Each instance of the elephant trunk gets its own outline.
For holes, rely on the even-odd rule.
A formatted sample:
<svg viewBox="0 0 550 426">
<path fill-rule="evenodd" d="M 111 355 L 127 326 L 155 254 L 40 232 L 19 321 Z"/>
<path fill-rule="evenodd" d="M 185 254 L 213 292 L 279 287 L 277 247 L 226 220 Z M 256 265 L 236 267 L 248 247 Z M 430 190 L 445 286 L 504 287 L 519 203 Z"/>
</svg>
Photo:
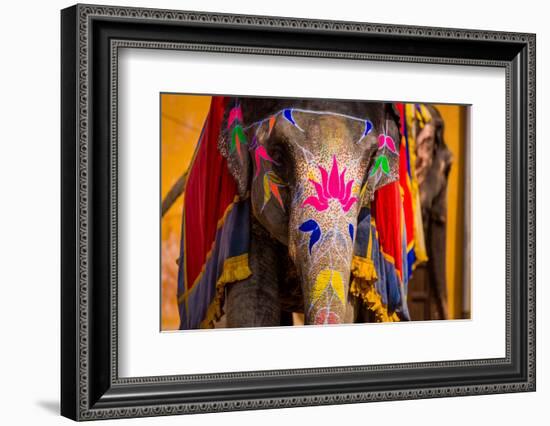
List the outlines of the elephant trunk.
<svg viewBox="0 0 550 426">
<path fill-rule="evenodd" d="M 303 182 L 304 190 L 293 207 L 290 215 L 289 252 L 300 272 L 304 299 L 304 311 L 306 324 L 336 324 L 350 321 L 346 317 L 355 232 L 359 205 L 354 184 L 355 179 L 345 179 L 346 168 L 339 172 L 336 158 L 332 158 L 332 166 L 326 167 L 319 166 L 319 181 L 309 178 Z M 305 174 L 311 176 L 311 171 Z"/>
<path fill-rule="evenodd" d="M 305 247 L 305 252 L 297 253 L 297 257 L 303 259 L 299 267 L 302 280 L 302 286 L 304 297 L 304 310 L 306 324 L 337 324 L 346 322 L 347 307 L 350 278 L 350 270 L 352 251 L 349 243 L 344 241 L 340 233 L 333 232 L 332 235 L 327 235 L 320 244 L 314 247 L 318 254 L 309 253 L 309 249 Z M 304 251 L 303 247 L 299 250 Z"/>
</svg>

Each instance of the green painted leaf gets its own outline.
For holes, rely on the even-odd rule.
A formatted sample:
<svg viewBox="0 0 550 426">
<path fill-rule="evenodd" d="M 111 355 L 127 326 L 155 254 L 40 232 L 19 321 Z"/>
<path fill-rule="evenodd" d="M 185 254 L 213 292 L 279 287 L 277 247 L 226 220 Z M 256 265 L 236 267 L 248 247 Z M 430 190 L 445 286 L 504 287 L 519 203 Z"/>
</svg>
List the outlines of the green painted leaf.
<svg viewBox="0 0 550 426">
<path fill-rule="evenodd" d="M 247 144 L 247 141 L 246 136 L 242 127 L 240 124 L 238 124 L 234 126 L 232 130 L 231 137 L 235 144 L 236 143 Z M 237 142 L 237 138 L 238 136 L 238 140 Z"/>
<path fill-rule="evenodd" d="M 371 176 L 375 174 L 381 166 L 383 172 L 387 175 L 390 171 L 389 162 L 388 158 L 384 155 L 382 154 L 377 157 L 375 164 L 370 174 Z"/>
<path fill-rule="evenodd" d="M 384 155 L 382 155 L 380 156 L 381 164 L 380 162 L 383 171 L 385 174 L 389 174 L 390 170 L 388 158 Z"/>
</svg>

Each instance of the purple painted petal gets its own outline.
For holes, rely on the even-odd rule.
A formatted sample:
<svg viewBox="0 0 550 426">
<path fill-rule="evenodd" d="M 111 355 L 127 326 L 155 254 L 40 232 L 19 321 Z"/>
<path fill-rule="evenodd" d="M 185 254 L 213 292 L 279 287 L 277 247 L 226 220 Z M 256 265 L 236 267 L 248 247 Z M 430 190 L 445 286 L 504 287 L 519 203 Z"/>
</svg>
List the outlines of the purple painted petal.
<svg viewBox="0 0 550 426">
<path fill-rule="evenodd" d="M 306 205 L 310 205 L 316 209 L 318 211 L 323 211 L 327 209 L 328 209 L 328 203 L 324 203 L 320 202 L 320 200 L 313 196 L 309 196 L 304 202 L 303 201 L 302 208 L 306 206 Z"/>
<path fill-rule="evenodd" d="M 256 134 L 254 134 L 251 142 L 248 147 L 249 151 L 255 150 L 257 148 L 258 144 L 258 142 Z"/>
<path fill-rule="evenodd" d="M 329 191 L 331 198 L 338 198 L 339 192 L 340 192 L 339 187 L 339 175 L 337 162 L 335 156 L 333 156 L 333 162 L 329 180 Z"/>
<path fill-rule="evenodd" d="M 354 203 L 358 201 L 358 198 L 356 197 L 352 197 L 343 207 L 343 211 L 347 213 L 350 210 Z"/>
<path fill-rule="evenodd" d="M 321 185 L 315 181 L 311 179 L 308 180 L 314 185 L 314 186 L 316 190 L 318 197 L 317 197 L 321 203 L 326 204 L 328 203 L 328 201 L 323 192 L 323 189 Z"/>
</svg>

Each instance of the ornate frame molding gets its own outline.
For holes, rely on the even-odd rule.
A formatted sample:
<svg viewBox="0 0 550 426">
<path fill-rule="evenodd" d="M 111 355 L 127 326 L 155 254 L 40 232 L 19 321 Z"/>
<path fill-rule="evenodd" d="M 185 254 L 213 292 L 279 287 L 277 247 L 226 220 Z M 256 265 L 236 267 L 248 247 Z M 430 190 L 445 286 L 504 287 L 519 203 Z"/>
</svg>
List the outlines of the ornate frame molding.
<svg viewBox="0 0 550 426">
<path fill-rule="evenodd" d="M 62 344 L 64 358 L 62 380 L 62 414 L 80 420 L 316 405 L 527 391 L 535 391 L 535 38 L 534 34 L 404 26 L 259 16 L 235 15 L 133 8 L 78 5 L 63 11 L 62 45 L 64 74 L 72 77 L 64 84 L 62 94 L 64 119 L 75 120 L 63 128 L 63 176 L 73 180 L 63 183 L 63 210 L 65 215 L 74 215 L 74 225 L 64 225 L 62 257 L 65 275 L 62 284 Z M 509 124 L 506 133 L 506 231 L 507 235 L 506 288 L 506 358 L 494 359 L 352 367 L 332 367 L 312 369 L 135 378 L 119 379 L 117 364 L 117 202 L 118 198 L 117 165 L 118 52 L 119 48 L 143 48 L 307 56 L 346 59 L 503 67 L 506 71 L 506 113 L 508 124 L 519 114 L 525 133 Z M 111 349 L 108 357 L 103 354 L 101 363 L 93 364 L 90 357 L 99 357 L 89 343 L 95 339 L 102 340 L 92 328 L 98 314 L 91 310 L 92 270 L 93 215 L 99 207 L 93 193 L 95 183 L 91 166 L 93 132 L 92 113 L 95 107 L 93 70 L 94 54 L 93 22 L 125 23 L 132 22 L 148 25 L 218 26 L 229 29 L 275 29 L 298 33 L 312 32 L 330 35 L 349 34 L 353 37 L 368 36 L 430 41 L 459 41 L 499 45 L 523 52 L 515 56 L 489 59 L 309 49 L 185 42 L 170 40 L 150 41 L 128 38 L 110 38 L 108 47 L 109 133 L 110 144 L 109 203 L 109 318 L 104 319 L 110 326 L 106 331 Z M 525 329 L 525 347 L 518 348 L 527 356 L 516 380 L 466 385 L 402 386 L 392 390 L 330 392 L 302 395 L 291 392 L 286 396 L 195 401 L 157 401 L 136 399 L 128 389 L 138 386 L 150 387 L 152 394 L 158 387 L 185 383 L 202 386 L 221 381 L 284 377 L 303 378 L 312 375 L 328 377 L 335 375 L 403 370 L 445 370 L 458 368 L 513 366 L 517 348 L 513 328 L 518 320 Z M 525 300 L 524 312 L 513 312 L 512 301 L 523 278 L 526 282 L 521 293 Z M 512 215 L 514 197 L 522 203 L 521 211 L 525 218 L 525 231 Z M 519 250 L 525 250 L 525 262 L 517 272 L 509 259 Z M 515 157 L 513 141 L 524 144 L 520 158 Z M 98 374 L 103 377 L 97 384 L 92 377 Z M 519 239 L 519 245 L 512 247 L 513 238 Z M 524 105 L 512 102 L 519 96 Z"/>
</svg>

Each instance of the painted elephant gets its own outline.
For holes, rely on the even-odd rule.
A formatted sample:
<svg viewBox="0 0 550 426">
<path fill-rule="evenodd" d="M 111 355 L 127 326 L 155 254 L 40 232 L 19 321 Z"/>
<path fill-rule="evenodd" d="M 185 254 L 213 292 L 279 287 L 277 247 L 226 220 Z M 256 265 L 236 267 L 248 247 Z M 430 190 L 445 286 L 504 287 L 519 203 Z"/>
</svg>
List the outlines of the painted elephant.
<svg viewBox="0 0 550 426">
<path fill-rule="evenodd" d="M 317 100 L 232 98 L 227 106 L 218 145 L 237 184 L 240 197 L 250 197 L 251 215 L 249 264 L 253 274 L 248 278 L 226 286 L 224 308 L 228 327 L 252 327 L 288 324 L 290 312 L 304 312 L 305 324 L 331 324 L 367 321 L 369 316 L 350 292 L 350 278 L 355 235 L 361 208 L 370 204 L 374 190 L 398 177 L 399 119 L 391 103 L 378 103 Z"/>
<path fill-rule="evenodd" d="M 423 317 L 427 319 L 448 319 L 446 271 L 446 238 L 447 216 L 447 194 L 448 178 L 452 163 L 452 154 L 445 143 L 444 136 L 444 122 L 438 110 L 430 104 L 424 104 L 420 115 L 413 123 L 412 131 L 416 136 L 416 161 L 415 168 L 418 181 L 425 239 L 428 262 L 417 269 L 411 283 L 412 288 L 418 286 L 417 281 L 423 281 L 427 284 L 420 286 L 427 288 L 428 292 Z"/>
</svg>

